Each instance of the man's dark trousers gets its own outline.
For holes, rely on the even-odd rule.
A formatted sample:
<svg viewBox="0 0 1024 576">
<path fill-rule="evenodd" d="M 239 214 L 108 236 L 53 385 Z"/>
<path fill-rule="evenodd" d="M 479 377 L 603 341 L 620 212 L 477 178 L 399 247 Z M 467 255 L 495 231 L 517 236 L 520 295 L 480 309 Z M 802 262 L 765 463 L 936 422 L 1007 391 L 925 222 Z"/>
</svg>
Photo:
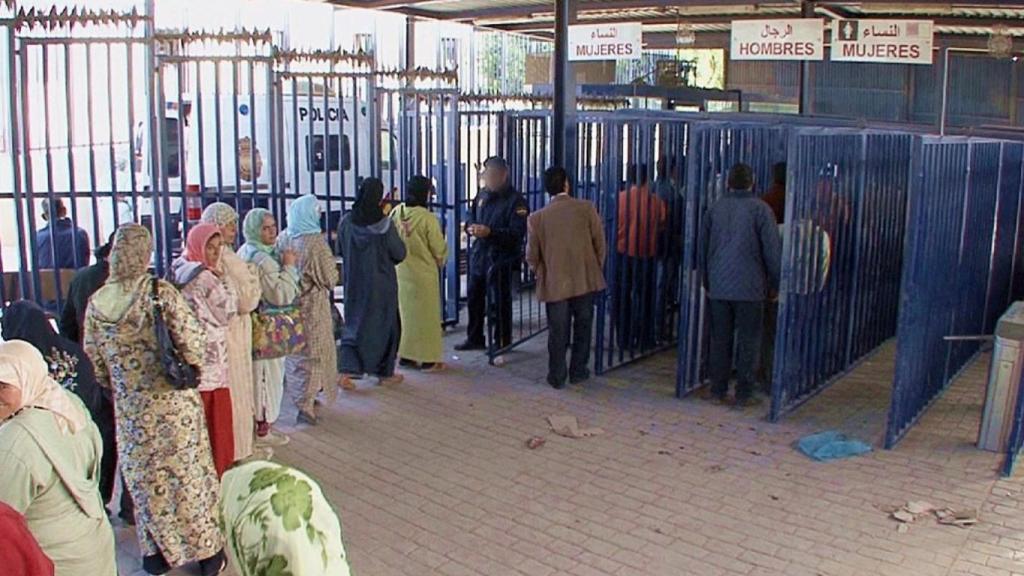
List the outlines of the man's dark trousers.
<svg viewBox="0 0 1024 576">
<path fill-rule="evenodd" d="M 492 266 L 489 275 L 472 274 L 469 278 L 467 293 L 469 319 L 467 329 L 469 342 L 480 345 L 489 344 L 485 339 L 485 325 L 489 320 L 491 340 L 497 349 L 502 349 L 512 344 L 512 277 L 514 273 L 510 264 Z"/>
<path fill-rule="evenodd" d="M 571 362 L 568 375 L 572 382 L 584 381 L 590 376 L 588 367 L 590 358 L 593 318 L 594 294 L 590 293 L 569 299 L 546 304 L 546 308 L 549 328 L 548 342 L 549 362 L 548 383 L 557 387 L 564 385 L 567 376 L 566 361 L 566 351 L 571 347 Z"/>
<path fill-rule="evenodd" d="M 709 369 L 713 393 L 721 398 L 727 395 L 735 350 L 737 381 L 736 400 L 745 400 L 753 395 L 761 349 L 761 342 L 764 326 L 764 301 L 747 302 L 740 301 L 710 300 L 711 335 Z"/>
</svg>

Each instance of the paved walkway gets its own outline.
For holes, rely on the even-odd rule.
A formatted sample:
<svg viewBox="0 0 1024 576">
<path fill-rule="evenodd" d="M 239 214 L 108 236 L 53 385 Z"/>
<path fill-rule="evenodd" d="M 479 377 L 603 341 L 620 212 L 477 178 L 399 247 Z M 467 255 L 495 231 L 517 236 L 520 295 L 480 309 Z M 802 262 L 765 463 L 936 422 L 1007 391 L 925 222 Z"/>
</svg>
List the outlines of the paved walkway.
<svg viewBox="0 0 1024 576">
<path fill-rule="evenodd" d="M 804 434 L 835 426 L 876 443 L 882 438 L 893 352 L 888 348 L 777 426 L 765 422 L 762 409 L 738 412 L 692 400 L 673 399 L 674 354 L 666 353 L 582 386 L 556 392 L 544 384 L 544 338 L 509 356 L 505 368 L 491 368 L 479 357 L 460 358 L 446 375 L 409 375 L 407 382 L 392 389 L 366 385 L 326 411 L 320 427 L 292 429 L 293 442 L 276 457 L 317 477 L 340 513 L 353 571 L 357 576 L 478 575 L 482 576 L 777 575 L 795 576 L 932 575 L 1010 576 L 1024 573 L 1024 479 L 997 481 L 1000 456 L 973 449 L 985 377 L 984 361 L 970 368 L 897 449 L 830 464 L 815 463 L 794 451 L 791 444 Z M 921 499 L 939 506 L 980 509 L 981 524 L 969 529 L 942 526 L 923 519 L 901 534 L 885 509 Z M 544 416 L 557 413 L 576 414 L 584 425 L 602 427 L 604 435 L 577 441 L 550 434 Z M 131 532 L 120 530 L 123 576 L 139 567 Z M 532 435 L 546 436 L 547 445 L 530 451 L 523 444 Z"/>
</svg>

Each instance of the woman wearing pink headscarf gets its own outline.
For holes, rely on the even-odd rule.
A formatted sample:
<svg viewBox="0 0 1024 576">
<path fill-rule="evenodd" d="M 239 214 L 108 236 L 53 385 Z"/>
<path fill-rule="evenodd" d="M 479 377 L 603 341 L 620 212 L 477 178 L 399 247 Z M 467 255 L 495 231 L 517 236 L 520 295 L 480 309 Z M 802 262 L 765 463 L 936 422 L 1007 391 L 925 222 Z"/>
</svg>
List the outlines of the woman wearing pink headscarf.
<svg viewBox="0 0 1024 576">
<path fill-rule="evenodd" d="M 220 477 L 234 461 L 234 437 L 231 392 L 229 387 L 227 342 L 229 325 L 237 312 L 237 294 L 231 284 L 225 281 L 220 259 L 222 242 L 219 226 L 203 223 L 192 228 L 188 234 L 185 253 L 172 265 L 172 278 L 207 333 L 207 346 L 203 364 L 200 368 L 199 390 L 202 398 L 215 466 Z"/>
</svg>

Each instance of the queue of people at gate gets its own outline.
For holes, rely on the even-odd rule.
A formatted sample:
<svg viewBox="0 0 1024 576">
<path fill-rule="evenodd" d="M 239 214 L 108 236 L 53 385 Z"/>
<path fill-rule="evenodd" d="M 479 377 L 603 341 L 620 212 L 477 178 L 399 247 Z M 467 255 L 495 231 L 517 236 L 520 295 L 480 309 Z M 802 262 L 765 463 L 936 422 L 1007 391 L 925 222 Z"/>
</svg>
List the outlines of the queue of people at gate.
<svg viewBox="0 0 1024 576">
<path fill-rule="evenodd" d="M 315 482 L 300 472 L 268 461 L 273 449 L 290 441 L 276 427 L 286 389 L 292 391 L 299 424 L 319 425 L 321 407 L 369 376 L 382 386 L 402 383 L 398 367 L 434 373 L 444 370 L 439 271 L 448 258 L 447 242 L 430 208 L 434 191 L 430 179 L 415 176 L 407 185 L 405 202 L 385 212 L 383 182 L 372 178 L 363 181 L 353 207 L 339 225 L 336 250 L 342 258 L 341 274 L 324 234 L 319 200 L 309 195 L 290 203 L 287 226 L 279 236 L 274 214 L 258 207 L 241 218 L 228 204 L 211 204 L 188 233 L 183 254 L 173 263 L 168 281 L 155 278 L 148 272 L 154 244 L 147 227 L 124 224 L 97 253 L 97 263 L 78 272 L 57 334 L 43 310 L 31 302 L 16 302 L 4 309 L 0 370 L 0 503 L 0 534 L 11 535 L 18 559 L 39 565 L 43 575 L 116 575 L 113 538 L 108 516 L 118 470 L 122 481 L 121 516 L 136 526 L 145 572 L 156 575 L 195 561 L 205 576 L 222 572 L 229 561 L 243 574 L 260 573 L 272 564 L 303 574 L 348 574 L 338 521 Z M 485 349 L 485 326 L 492 343 L 502 348 L 512 344 L 512 292 L 522 255 L 535 274 L 537 298 L 545 304 L 550 329 L 548 383 L 556 389 L 588 380 L 595 298 L 607 288 L 605 223 L 594 203 L 574 197 L 570 176 L 559 166 L 545 171 L 543 184 L 552 200 L 532 215 L 524 198 L 510 186 L 508 164 L 496 157 L 485 163 L 485 188 L 476 199 L 466 231 L 472 239 L 469 263 L 469 331 L 459 350 Z M 711 302 L 711 398 L 725 400 L 734 356 L 739 377 L 735 402 L 750 403 L 760 347 L 764 303 L 778 288 L 779 235 L 769 206 L 754 197 L 750 167 L 738 165 L 729 174 L 730 192 L 706 214 L 700 267 Z M 638 284 L 612 305 L 612 314 L 634 319 L 665 297 L 667 278 L 643 279 L 652 256 L 675 249 L 668 207 L 673 184 L 661 166 L 653 195 L 641 166 L 619 197 L 614 266 Z M 332 313 L 334 288 L 345 286 L 344 321 L 337 341 Z M 660 337 L 643 326 L 622 337 L 634 343 Z M 312 541 L 294 527 L 295 518 L 323 537 Z M 304 506 L 302 515 L 281 507 Z M 234 249 L 240 227 L 244 244 Z M 245 522 L 254 513 L 263 521 Z"/>
</svg>

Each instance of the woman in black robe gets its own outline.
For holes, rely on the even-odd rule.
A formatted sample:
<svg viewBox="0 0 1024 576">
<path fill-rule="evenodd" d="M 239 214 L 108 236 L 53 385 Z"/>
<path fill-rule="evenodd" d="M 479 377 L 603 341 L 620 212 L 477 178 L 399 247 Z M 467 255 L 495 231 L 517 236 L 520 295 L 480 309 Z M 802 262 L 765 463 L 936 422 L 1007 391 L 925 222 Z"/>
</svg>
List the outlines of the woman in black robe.
<svg viewBox="0 0 1024 576">
<path fill-rule="evenodd" d="M 339 226 L 338 249 L 343 261 L 345 323 L 341 343 L 341 366 L 349 388 L 351 377 L 367 374 L 377 377 L 380 384 L 400 383 L 403 378 L 395 372 L 400 336 L 400 326 L 397 276 L 395 266 L 406 258 L 406 246 L 382 208 L 384 188 L 380 179 L 369 178 L 364 181 L 357 194 L 353 210 L 344 217 Z"/>
<path fill-rule="evenodd" d="M 99 430 L 103 443 L 103 454 L 100 467 L 100 492 L 105 505 L 109 505 L 113 492 L 116 467 L 115 424 L 111 392 L 100 387 L 95 377 L 93 364 L 79 344 L 57 334 L 49 318 L 41 307 L 32 301 L 22 300 L 13 303 L 3 310 L 2 325 L 2 336 L 5 341 L 20 340 L 28 343 L 40 351 L 48 365 L 50 377 L 67 390 L 74 392 L 82 400 Z"/>
</svg>

